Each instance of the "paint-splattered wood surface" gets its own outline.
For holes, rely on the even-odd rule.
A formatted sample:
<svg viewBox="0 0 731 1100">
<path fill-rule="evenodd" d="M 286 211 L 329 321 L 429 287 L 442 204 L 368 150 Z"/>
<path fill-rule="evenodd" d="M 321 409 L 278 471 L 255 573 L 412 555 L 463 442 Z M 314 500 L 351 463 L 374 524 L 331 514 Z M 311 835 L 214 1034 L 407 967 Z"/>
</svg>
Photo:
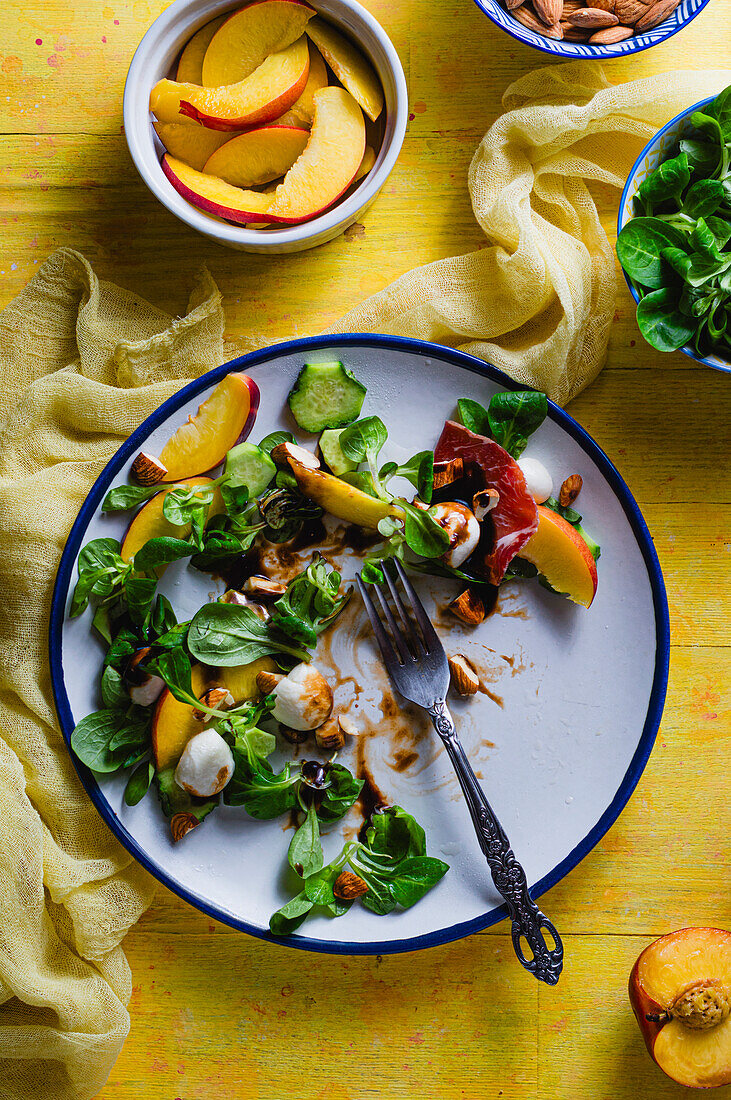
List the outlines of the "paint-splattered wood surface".
<svg viewBox="0 0 731 1100">
<path fill-rule="evenodd" d="M 519 1100 L 668 1100 L 686 1095 L 649 1062 L 626 1000 L 626 976 L 641 947 L 654 935 L 689 923 L 728 925 L 728 699 L 728 573 L 722 563 L 728 529 L 725 431 L 729 413 L 728 380 L 677 355 L 662 357 L 643 344 L 636 331 L 631 301 L 621 281 L 607 369 L 570 409 L 615 460 L 638 499 L 656 541 L 667 582 L 673 629 L 670 690 L 662 728 L 646 772 L 623 815 L 593 852 L 543 900 L 566 938 L 567 966 L 558 989 L 539 987 L 513 960 L 505 924 L 465 941 L 417 954 L 372 959 L 315 957 L 262 944 L 214 923 L 161 889 L 152 908 L 125 941 L 135 980 L 130 1037 L 101 1100 L 242 1100 L 408 1098 L 504 1097 Z M 407 70 L 412 118 L 402 156 L 384 192 L 360 225 L 318 251 L 271 259 L 229 252 L 193 235 L 157 205 L 135 175 L 121 132 L 121 93 L 127 65 L 140 35 L 164 5 L 158 0 L 103 4 L 103 0 L 7 0 L 0 46 L 0 305 L 16 294 L 48 253 L 63 243 L 80 249 L 107 275 L 176 313 L 182 311 L 195 269 L 205 260 L 224 294 L 229 336 L 255 329 L 259 343 L 320 332 L 352 305 L 413 265 L 476 247 L 482 236 L 472 216 L 464 178 L 472 151 L 499 110 L 504 87 L 543 58 L 497 31 L 469 0 L 428 5 L 422 0 L 368 0 L 391 35 Z M 607 68 L 612 81 L 687 67 L 717 67 L 730 61 L 721 28 L 728 25 L 731 1 L 714 0 L 691 26 L 666 44 Z M 614 224 L 615 191 L 597 193 L 606 226 Z"/>
</svg>

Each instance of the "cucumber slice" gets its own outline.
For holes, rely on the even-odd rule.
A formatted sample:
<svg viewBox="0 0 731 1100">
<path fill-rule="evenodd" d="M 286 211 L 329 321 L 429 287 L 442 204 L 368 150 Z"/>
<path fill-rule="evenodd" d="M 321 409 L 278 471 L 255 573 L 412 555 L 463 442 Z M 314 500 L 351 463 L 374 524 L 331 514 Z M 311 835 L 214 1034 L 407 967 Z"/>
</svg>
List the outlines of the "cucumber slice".
<svg viewBox="0 0 731 1100">
<path fill-rule="evenodd" d="M 342 427 L 352 422 L 359 416 L 367 388 L 340 362 L 309 364 L 304 366 L 288 396 L 288 402 L 295 420 L 302 429 L 309 432 L 318 432 L 324 429 Z"/>
<path fill-rule="evenodd" d="M 358 464 L 346 456 L 342 451 L 339 440 L 344 429 L 326 429 L 321 435 L 319 441 L 319 451 L 333 474 L 339 476 L 357 470 Z"/>
<path fill-rule="evenodd" d="M 269 485 L 277 472 L 275 464 L 267 454 L 258 446 L 248 442 L 244 442 L 230 449 L 227 455 L 224 468 L 224 473 L 231 476 L 230 484 L 234 487 L 244 485 L 248 487 L 250 500 L 258 497 Z"/>
</svg>

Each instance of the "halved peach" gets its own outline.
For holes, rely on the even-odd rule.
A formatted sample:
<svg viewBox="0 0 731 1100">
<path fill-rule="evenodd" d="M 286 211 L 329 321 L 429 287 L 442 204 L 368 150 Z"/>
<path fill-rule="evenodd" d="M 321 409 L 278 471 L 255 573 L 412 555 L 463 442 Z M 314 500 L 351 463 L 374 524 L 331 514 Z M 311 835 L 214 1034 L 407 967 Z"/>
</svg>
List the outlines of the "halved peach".
<svg viewBox="0 0 731 1100">
<path fill-rule="evenodd" d="M 283 51 L 269 55 L 252 74 L 240 82 L 215 88 L 210 88 L 163 79 L 153 87 L 150 98 L 150 109 L 160 122 L 177 122 L 184 116 L 212 129 L 228 131 L 246 129 L 277 118 L 285 112 L 301 95 L 306 85 L 309 71 L 309 56 L 306 37 L 302 37 Z"/>
<path fill-rule="evenodd" d="M 263 671 L 276 672 L 278 667 L 272 657 L 264 656 L 244 665 L 228 667 L 221 667 L 216 674 L 217 682 L 232 694 L 235 705 L 245 701 L 255 701 L 261 694 L 257 688 L 256 679 L 257 674 Z"/>
<path fill-rule="evenodd" d="M 222 461 L 230 448 L 247 437 L 254 423 L 259 402 L 259 391 L 255 382 L 244 373 L 231 373 L 221 380 L 195 414 L 173 434 L 160 453 L 160 460 L 167 470 L 164 482 L 178 481 L 212 469 Z"/>
<path fill-rule="evenodd" d="M 538 529 L 520 551 L 520 557 L 532 563 L 556 591 L 565 595 L 571 600 L 588 608 L 593 601 L 598 581 L 596 563 L 586 543 L 577 530 L 561 516 L 540 504 L 537 508 L 539 521 Z"/>
<path fill-rule="evenodd" d="M 187 43 L 181 54 L 176 73 L 176 80 L 180 82 L 187 82 L 202 85 L 202 72 L 203 58 L 210 43 L 217 31 L 226 21 L 229 16 L 223 15 L 209 22 L 199 29 Z"/>
<path fill-rule="evenodd" d="M 152 749 L 156 767 L 158 771 L 176 766 L 179 759 L 190 738 L 203 729 L 205 723 L 196 719 L 193 715 L 193 707 L 176 699 L 167 687 L 158 698 L 153 717 L 151 731 Z M 191 679 L 194 694 L 199 698 L 209 686 L 210 671 L 199 665 L 193 665 Z"/>
<path fill-rule="evenodd" d="M 359 106 L 345 88 L 329 87 L 314 93 L 315 117 L 307 146 L 274 193 L 274 201 L 263 220 L 282 221 L 288 223 L 296 223 L 313 217 L 334 203 L 345 191 L 357 174 L 365 149 L 365 123 Z"/>
<path fill-rule="evenodd" d="M 202 171 L 206 162 L 215 151 L 233 138 L 231 132 L 214 130 L 200 126 L 190 121 L 166 123 L 155 122 L 154 127 L 159 137 L 169 154 L 174 158 L 197 170 Z"/>
<path fill-rule="evenodd" d="M 328 23 L 316 16 L 307 24 L 306 33 L 317 46 L 324 59 L 328 63 L 338 79 L 356 100 L 371 120 L 375 121 L 381 113 L 384 103 L 383 92 L 379 78 L 370 63 L 355 45 Z"/>
<path fill-rule="evenodd" d="M 269 55 L 284 50 L 303 35 L 307 22 L 316 12 L 300 0 L 256 0 L 229 16 L 211 38 L 202 61 L 202 84 L 208 87 L 218 87 L 237 83 L 251 75 Z"/>
<path fill-rule="evenodd" d="M 285 115 L 275 121 L 275 125 L 286 126 L 301 126 L 310 130 L 314 117 L 314 96 L 316 92 L 328 85 L 328 77 L 326 68 L 323 58 L 313 43 L 308 40 L 308 45 L 310 60 L 310 67 L 307 82 L 301 95 L 290 108 Z"/>
<path fill-rule="evenodd" d="M 664 1072 L 681 1085 L 694 1088 L 709 1088 L 731 1083 L 731 932 L 713 928 L 685 928 L 661 937 L 646 947 L 635 964 L 629 979 L 629 997 L 649 1053 Z"/>
<path fill-rule="evenodd" d="M 165 488 L 161 487 L 161 491 L 146 502 L 133 518 L 123 539 L 120 554 L 124 561 L 129 561 L 148 540 L 154 537 L 171 537 L 185 539 L 190 535 L 190 525 L 180 526 L 173 525 L 163 516 L 163 505 L 165 496 L 173 487 Z M 212 480 L 207 477 L 192 477 L 179 482 L 190 487 L 204 486 Z M 209 517 L 221 513 L 224 509 L 220 495 L 217 491 L 209 510 Z"/>
<path fill-rule="evenodd" d="M 212 154 L 205 164 L 203 171 L 238 187 L 247 188 L 267 183 L 284 175 L 304 150 L 310 134 L 306 129 L 271 125 L 249 131 L 229 141 Z"/>
</svg>

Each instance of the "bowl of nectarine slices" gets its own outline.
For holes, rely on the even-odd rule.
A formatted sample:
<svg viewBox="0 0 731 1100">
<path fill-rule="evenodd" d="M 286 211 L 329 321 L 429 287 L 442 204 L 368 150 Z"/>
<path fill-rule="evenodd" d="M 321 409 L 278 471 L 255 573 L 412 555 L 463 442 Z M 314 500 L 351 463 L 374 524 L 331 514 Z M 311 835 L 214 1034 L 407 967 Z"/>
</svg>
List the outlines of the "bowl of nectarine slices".
<svg viewBox="0 0 731 1100">
<path fill-rule="evenodd" d="M 260 0 L 232 6 L 231 0 L 177 0 L 152 25 L 135 53 L 125 86 L 124 121 L 129 148 L 140 174 L 158 199 L 182 221 L 213 239 L 235 248 L 260 252 L 296 251 L 329 241 L 355 222 L 376 197 L 396 161 L 406 129 L 407 93 L 401 62 L 385 32 L 355 0 L 326 0 L 316 9 L 304 0 Z"/>
</svg>

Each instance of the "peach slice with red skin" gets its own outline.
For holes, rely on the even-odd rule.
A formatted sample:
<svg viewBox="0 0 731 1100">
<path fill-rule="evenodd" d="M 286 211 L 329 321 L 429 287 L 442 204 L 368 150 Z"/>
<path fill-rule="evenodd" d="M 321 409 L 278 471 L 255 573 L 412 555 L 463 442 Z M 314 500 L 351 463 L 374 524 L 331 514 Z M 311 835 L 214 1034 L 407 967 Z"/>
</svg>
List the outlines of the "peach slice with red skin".
<svg viewBox="0 0 731 1100">
<path fill-rule="evenodd" d="M 375 121 L 383 110 L 384 102 L 383 92 L 380 81 L 371 64 L 354 44 L 326 21 L 316 17 L 307 24 L 306 33 L 315 44 L 337 78 L 356 100 L 371 121 Z"/>
<path fill-rule="evenodd" d="M 249 131 L 232 139 L 213 153 L 202 169 L 205 173 L 219 178 L 234 186 L 248 188 L 268 183 L 284 175 L 304 150 L 310 134 L 306 129 L 272 125 Z"/>
<path fill-rule="evenodd" d="M 166 155 L 162 163 L 163 170 L 178 192 L 200 209 L 237 223 L 275 223 L 294 224 L 312 218 L 334 203 L 348 187 L 357 174 L 365 153 L 365 126 L 361 110 L 346 90 L 329 86 L 315 94 L 315 119 L 304 151 L 287 173 L 282 183 L 270 194 L 235 187 L 215 177 L 194 170 Z"/>
<path fill-rule="evenodd" d="M 228 131 L 243 130 L 273 120 L 285 113 L 305 90 L 309 72 L 309 54 L 306 38 L 303 36 L 285 50 L 269 55 L 251 75 L 238 83 L 210 88 L 163 79 L 153 87 L 150 97 L 150 109 L 159 122 L 179 122 L 184 116 L 211 129 Z"/>
<path fill-rule="evenodd" d="M 572 601 L 588 608 L 591 604 L 597 589 L 598 577 L 596 563 L 585 541 L 577 530 L 561 516 L 539 504 L 537 508 L 539 522 L 537 530 L 520 551 L 519 556 L 534 565 L 556 591 L 565 595 Z"/>
<path fill-rule="evenodd" d="M 183 527 L 172 524 L 164 517 L 162 509 L 165 496 L 173 487 L 166 488 L 161 485 L 161 491 L 146 502 L 133 518 L 123 539 L 120 554 L 124 561 L 129 561 L 148 540 L 154 537 L 170 537 L 185 539 L 191 533 L 189 524 Z M 180 483 L 192 488 L 209 484 L 211 479 L 206 476 L 183 479 Z M 217 492 L 209 510 L 210 517 L 223 511 L 223 502 Z"/>
<path fill-rule="evenodd" d="M 253 426 L 259 403 L 259 388 L 250 377 L 242 373 L 231 373 L 222 379 L 192 417 L 175 432 L 162 449 L 159 458 L 167 470 L 163 482 L 176 482 L 212 469 L 220 464 L 232 446 L 246 439 Z"/>
<path fill-rule="evenodd" d="M 268 56 L 286 49 L 303 35 L 308 21 L 315 13 L 313 8 L 299 0 L 256 0 L 227 17 L 211 38 L 202 61 L 202 85 L 209 87 L 219 87 L 236 83 L 247 78 L 261 65 Z"/>
<path fill-rule="evenodd" d="M 661 937 L 645 948 L 636 962 L 629 979 L 629 997 L 649 1053 L 662 1070 L 679 1084 L 693 1088 L 711 1088 L 731 1083 L 731 931 L 711 928 L 685 928 Z"/>
<path fill-rule="evenodd" d="M 169 154 L 174 158 L 199 171 L 203 171 L 205 164 L 215 151 L 227 142 L 231 141 L 234 135 L 229 131 L 221 131 L 209 129 L 187 121 L 167 123 L 154 122 L 154 129 Z"/>
<path fill-rule="evenodd" d="M 218 30 L 228 19 L 228 15 L 223 15 L 209 22 L 199 29 L 187 43 L 182 52 L 178 64 L 176 74 L 176 80 L 180 82 L 188 82 L 199 85 L 203 84 L 202 75 L 203 60 L 207 49 L 211 41 Z"/>
</svg>

